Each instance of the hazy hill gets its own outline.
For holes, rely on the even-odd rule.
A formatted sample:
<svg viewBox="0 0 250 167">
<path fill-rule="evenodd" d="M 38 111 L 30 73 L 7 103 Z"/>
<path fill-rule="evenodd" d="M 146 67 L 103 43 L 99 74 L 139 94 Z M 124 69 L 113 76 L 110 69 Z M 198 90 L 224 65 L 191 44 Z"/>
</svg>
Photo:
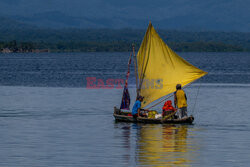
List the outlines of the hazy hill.
<svg viewBox="0 0 250 167">
<path fill-rule="evenodd" d="M 24 23 L 22 21 L 18 21 L 10 18 L 5 17 L 1 17 L 0 15 L 0 30 L 9 30 L 7 31 L 12 30 L 24 29 L 28 30 L 36 28 L 36 26 Z"/>
<path fill-rule="evenodd" d="M 128 0 L 124 1 L 110 0 L 93 0 L 89 1 L 77 0 L 31 0 L 0 0 L 0 15 L 8 17 L 21 22 L 41 27 L 58 28 L 112 28 L 123 28 L 127 27 L 145 29 L 147 26 L 150 19 L 156 28 L 167 29 L 188 30 L 195 31 L 207 30 L 224 31 L 238 31 L 249 32 L 250 28 L 250 13 L 249 11 L 250 1 L 246 0 L 211 0 L 207 1 L 191 0 L 158 0 L 154 1 L 148 0 Z"/>
</svg>

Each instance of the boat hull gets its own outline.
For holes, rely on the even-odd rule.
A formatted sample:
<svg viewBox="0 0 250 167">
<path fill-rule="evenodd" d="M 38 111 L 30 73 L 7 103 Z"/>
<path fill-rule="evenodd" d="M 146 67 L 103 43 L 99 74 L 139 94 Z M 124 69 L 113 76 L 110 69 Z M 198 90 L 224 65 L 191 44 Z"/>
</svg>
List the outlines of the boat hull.
<svg viewBox="0 0 250 167">
<path fill-rule="evenodd" d="M 117 122 L 129 122 L 151 124 L 192 124 L 194 120 L 194 118 L 193 116 L 185 117 L 181 119 L 156 119 L 141 117 L 137 117 L 139 118 L 135 119 L 131 116 L 128 116 L 126 112 L 121 112 L 121 110 L 115 107 L 114 109 L 114 113 L 113 115 L 114 117 Z"/>
</svg>

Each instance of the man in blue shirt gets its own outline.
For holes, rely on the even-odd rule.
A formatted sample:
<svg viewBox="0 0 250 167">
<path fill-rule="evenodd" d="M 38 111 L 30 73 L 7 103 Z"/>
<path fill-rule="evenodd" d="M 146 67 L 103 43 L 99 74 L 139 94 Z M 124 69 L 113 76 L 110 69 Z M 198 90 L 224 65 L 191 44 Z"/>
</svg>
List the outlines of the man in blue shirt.
<svg viewBox="0 0 250 167">
<path fill-rule="evenodd" d="M 137 100 L 134 105 L 132 109 L 132 114 L 134 119 L 135 118 L 136 119 L 140 114 L 141 101 L 142 102 L 143 101 L 143 97 L 141 96 L 140 95 L 137 99 Z"/>
</svg>

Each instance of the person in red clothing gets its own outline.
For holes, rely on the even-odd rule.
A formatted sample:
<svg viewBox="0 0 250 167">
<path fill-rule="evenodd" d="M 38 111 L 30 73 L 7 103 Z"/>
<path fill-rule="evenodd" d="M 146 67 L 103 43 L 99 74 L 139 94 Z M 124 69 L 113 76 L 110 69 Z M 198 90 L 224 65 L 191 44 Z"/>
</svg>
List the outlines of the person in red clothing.
<svg viewBox="0 0 250 167">
<path fill-rule="evenodd" d="M 166 101 L 162 109 L 162 117 L 166 116 L 174 112 L 175 110 L 176 109 L 172 106 L 172 102 L 173 101 L 169 100 L 167 101 Z"/>
</svg>

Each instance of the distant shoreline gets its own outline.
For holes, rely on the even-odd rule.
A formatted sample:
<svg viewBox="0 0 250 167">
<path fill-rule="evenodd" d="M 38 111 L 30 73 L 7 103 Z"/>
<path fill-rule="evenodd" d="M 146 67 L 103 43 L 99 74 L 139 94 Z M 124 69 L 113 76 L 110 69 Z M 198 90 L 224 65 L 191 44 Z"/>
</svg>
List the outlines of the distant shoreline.
<svg viewBox="0 0 250 167">
<path fill-rule="evenodd" d="M 0 52 L 9 53 L 17 52 L 21 53 L 28 52 L 127 52 L 132 50 L 131 44 L 134 44 L 137 51 L 139 49 L 143 38 L 145 34 L 145 30 L 131 29 L 26 29 L 20 28 L 22 29 L 0 29 Z M 159 34 L 164 41 L 170 48 L 177 52 L 250 52 L 250 33 L 234 32 L 213 32 L 209 31 L 203 32 L 174 31 L 175 30 L 158 30 Z"/>
<path fill-rule="evenodd" d="M 132 44 L 130 43 L 116 41 L 118 42 L 63 42 L 55 43 L 23 42 L 18 42 L 14 40 L 9 42 L 0 42 L 0 53 L 36 53 L 51 52 L 55 53 L 60 52 L 130 52 L 132 48 Z M 216 42 L 171 42 L 167 44 L 170 48 L 177 52 L 250 52 L 250 49 L 248 49 L 235 45 L 228 44 Z M 139 43 L 134 43 L 135 48 L 139 49 L 140 45 Z"/>
</svg>

